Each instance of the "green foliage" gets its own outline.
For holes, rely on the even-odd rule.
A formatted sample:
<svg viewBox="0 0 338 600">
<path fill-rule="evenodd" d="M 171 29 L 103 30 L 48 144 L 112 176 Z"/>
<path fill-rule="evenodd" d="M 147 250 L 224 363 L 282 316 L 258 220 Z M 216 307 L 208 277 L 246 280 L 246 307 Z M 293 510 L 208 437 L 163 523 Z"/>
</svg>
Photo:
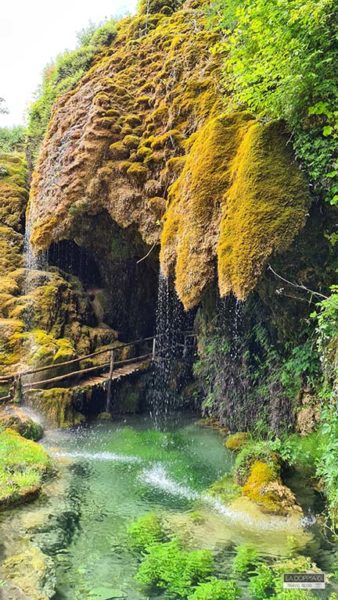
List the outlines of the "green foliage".
<svg viewBox="0 0 338 600">
<path fill-rule="evenodd" d="M 232 581 L 226 581 L 217 579 L 213 577 L 206 583 L 199 584 L 193 594 L 188 597 L 189 600 L 236 600 L 241 597 L 241 592 L 236 582 Z"/>
<path fill-rule="evenodd" d="M 333 388 L 337 377 L 337 370 L 336 368 L 338 352 L 338 285 L 331 286 L 331 293 L 329 297 L 317 304 L 318 312 L 311 313 L 311 317 L 317 321 L 317 339 L 318 349 L 321 359 L 322 367 L 327 385 Z"/>
<path fill-rule="evenodd" d="M 338 286 L 331 286 L 331 296 L 318 303 L 318 312 L 314 312 L 311 316 L 317 320 L 317 340 L 324 380 L 321 392 L 322 401 L 321 416 L 321 425 L 320 432 L 322 437 L 321 454 L 317 461 L 317 475 L 322 478 L 328 499 L 330 516 L 335 525 L 338 521 L 338 426 L 337 403 L 337 383 L 338 339 Z"/>
<path fill-rule="evenodd" d="M 329 511 L 334 527 L 338 522 L 338 420 L 336 403 L 332 402 L 329 406 L 323 407 L 321 412 L 322 434 L 326 436 L 326 442 L 322 454 L 317 462 L 317 475 L 322 478 L 329 504 Z"/>
<path fill-rule="evenodd" d="M 98 53 L 106 46 L 111 44 L 116 35 L 116 20 L 109 20 L 96 29 L 92 25 L 89 30 L 82 31 L 79 35 L 80 46 L 71 52 L 67 50 L 56 58 L 55 62 L 45 67 L 42 83 L 37 93 L 37 98 L 29 110 L 29 121 L 27 134 L 31 153 L 35 157 L 48 125 L 54 103 L 58 97 L 75 87 L 85 73 L 89 69 Z"/>
<path fill-rule="evenodd" d="M 212 553 L 208 550 L 199 550 L 189 551 L 183 550 L 177 541 L 171 541 L 171 542 L 154 545 L 148 548 L 148 552 L 142 561 L 137 574 L 137 580 L 144 586 L 149 589 L 157 588 L 167 590 L 167 598 L 188 598 L 193 587 L 202 582 L 205 582 L 211 574 L 213 569 L 213 560 Z"/>
<path fill-rule="evenodd" d="M 265 564 L 262 564 L 257 567 L 255 576 L 250 579 L 249 586 L 249 590 L 254 600 L 264 600 L 273 596 L 274 588 L 274 576 L 271 568 Z"/>
<path fill-rule="evenodd" d="M 323 189 L 332 203 L 337 202 L 337 186 L 332 185 L 333 179 L 337 174 L 337 166 L 334 160 L 337 143 L 336 107 L 337 95 L 335 30 L 336 10 L 334 0 L 279 0 L 215 0 L 212 11 L 217 17 L 217 24 L 226 34 L 225 41 L 220 44 L 220 50 L 228 52 L 224 76 L 226 91 L 232 95 L 234 105 L 247 107 L 265 118 L 286 119 L 293 134 L 293 143 L 296 153 L 305 166 L 308 174 L 319 190 Z"/>
<path fill-rule="evenodd" d="M 304 383 L 312 387 L 316 387 L 321 378 L 319 356 L 316 346 L 316 342 L 313 337 L 309 337 L 303 344 L 293 347 L 289 353 L 288 357 L 275 374 L 276 380 L 281 382 L 287 396 L 291 399 L 295 397 Z"/>
<path fill-rule="evenodd" d="M 248 544 L 244 544 L 237 547 L 233 565 L 233 571 L 234 575 L 238 575 L 242 577 L 248 575 L 258 566 L 259 562 L 259 556 L 257 551 L 254 546 Z"/>
<path fill-rule="evenodd" d="M 148 513 L 139 518 L 129 527 L 128 532 L 130 538 L 131 546 L 139 552 L 146 552 L 152 545 L 165 541 L 167 537 L 164 531 L 162 522 L 159 516 L 155 513 Z"/>
<path fill-rule="evenodd" d="M 293 434 L 281 439 L 277 439 L 271 442 L 271 448 L 279 453 L 280 456 L 288 465 L 296 467 L 306 473 L 310 476 L 314 476 L 316 471 L 316 466 L 322 457 L 323 447 L 325 447 L 326 441 L 322 431 L 320 430 L 306 436 L 302 436 L 295 434 Z"/>
<path fill-rule="evenodd" d="M 292 573 L 314 571 L 315 566 L 308 557 L 299 556 L 294 558 L 272 564 L 273 565 L 262 564 L 257 567 L 255 575 L 249 580 L 249 590 L 253 599 L 258 600 L 309 600 L 314 597 L 311 592 L 300 590 L 283 590 L 283 573 Z"/>
<path fill-rule="evenodd" d="M 25 131 L 24 127 L 20 126 L 13 127 L 4 127 L 0 128 L 0 153 L 20 152 L 23 150 L 25 141 Z"/>
</svg>

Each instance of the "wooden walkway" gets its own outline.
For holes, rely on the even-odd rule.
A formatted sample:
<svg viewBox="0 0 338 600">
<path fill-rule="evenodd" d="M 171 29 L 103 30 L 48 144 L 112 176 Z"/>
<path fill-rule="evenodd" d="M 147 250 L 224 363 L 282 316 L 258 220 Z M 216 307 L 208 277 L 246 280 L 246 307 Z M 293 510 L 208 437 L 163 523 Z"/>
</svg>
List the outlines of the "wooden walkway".
<svg viewBox="0 0 338 600">
<path fill-rule="evenodd" d="M 0 385 L 10 386 L 10 390 L 7 396 L 0 397 L 0 403 L 15 400 L 20 401 L 26 391 L 37 389 L 43 389 L 47 387 L 61 387 L 66 382 L 67 387 L 92 387 L 106 384 L 108 400 L 112 392 L 112 382 L 119 379 L 150 367 L 157 357 L 157 349 L 158 341 L 161 336 L 157 335 L 105 348 L 96 352 L 70 360 L 54 364 L 54 363 L 33 369 L 24 371 L 8 376 L 0 376 Z M 182 357 L 186 354 L 189 338 L 196 337 L 189 332 L 181 332 L 185 343 L 181 344 L 176 342 L 176 346 L 182 348 Z M 122 359 L 123 352 L 126 348 L 134 355 L 130 358 Z M 90 366 L 83 366 L 83 361 L 88 365 L 89 360 L 96 365 Z M 54 374 L 60 370 L 60 374 Z M 54 376 L 50 375 L 51 370 Z"/>
<path fill-rule="evenodd" d="M 139 361 L 137 360 L 129 365 L 123 366 L 115 370 L 112 375 L 111 381 L 118 380 L 125 377 L 141 371 L 147 370 L 151 366 L 153 361 L 150 357 L 148 360 L 143 360 Z M 104 386 L 110 381 L 107 375 L 101 374 L 103 375 L 93 376 L 86 379 L 81 379 L 81 381 L 75 384 L 74 383 L 74 387 L 81 386 L 81 388 L 92 388 L 98 386 Z"/>
</svg>

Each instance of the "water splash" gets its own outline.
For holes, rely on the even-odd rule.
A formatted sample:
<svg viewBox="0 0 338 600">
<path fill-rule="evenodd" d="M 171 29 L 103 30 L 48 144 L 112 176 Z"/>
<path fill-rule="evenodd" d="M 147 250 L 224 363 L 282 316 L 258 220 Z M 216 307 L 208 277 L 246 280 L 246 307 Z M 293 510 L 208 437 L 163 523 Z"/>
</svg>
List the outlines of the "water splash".
<svg viewBox="0 0 338 600">
<path fill-rule="evenodd" d="M 177 497 L 183 498 L 189 501 L 199 501 L 223 517 L 228 522 L 255 530 L 287 530 L 289 522 L 288 517 L 283 517 L 277 516 L 257 518 L 257 514 L 252 516 L 246 512 L 225 505 L 217 498 L 213 497 L 206 493 L 200 493 L 183 484 L 177 482 L 171 478 L 162 464 L 158 463 L 153 466 L 149 469 L 145 469 L 139 476 L 141 482 L 151 486 L 156 489 Z M 293 528 L 298 526 L 293 521 Z M 301 529 L 301 522 L 297 528 Z"/>
<path fill-rule="evenodd" d="M 98 452 L 76 451 L 50 451 L 54 457 L 60 458 L 79 459 L 91 461 L 104 461 L 117 462 L 129 464 L 137 464 L 142 462 L 142 460 L 135 456 L 131 456 L 113 453 L 111 452 Z"/>
<path fill-rule="evenodd" d="M 179 496 L 188 500 L 199 500 L 199 494 L 187 486 L 179 483 L 170 478 L 165 469 L 160 463 L 158 463 L 149 469 L 145 469 L 140 476 L 141 481 L 155 488 L 175 496 Z"/>
</svg>

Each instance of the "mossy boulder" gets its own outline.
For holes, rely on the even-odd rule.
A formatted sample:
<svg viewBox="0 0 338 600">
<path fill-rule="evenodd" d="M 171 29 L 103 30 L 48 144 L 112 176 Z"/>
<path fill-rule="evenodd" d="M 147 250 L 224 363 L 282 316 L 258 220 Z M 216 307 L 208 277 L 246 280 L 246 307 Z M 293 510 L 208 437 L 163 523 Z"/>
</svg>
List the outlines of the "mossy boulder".
<svg viewBox="0 0 338 600">
<path fill-rule="evenodd" d="M 252 441 L 247 443 L 237 455 L 235 463 L 235 480 L 241 487 L 241 493 L 259 506 L 264 512 L 284 515 L 297 513 L 301 515 L 301 509 L 297 504 L 295 496 L 291 490 L 283 483 L 281 476 L 281 460 L 279 455 L 270 446 L 269 442 L 256 442 Z"/>
<path fill-rule="evenodd" d="M 19 433 L 22 437 L 36 441 L 40 440 L 43 436 L 43 428 L 41 424 L 28 417 L 26 413 L 19 407 L 15 405 L 6 405 L 2 408 L 0 408 L 0 428 L 8 429 L 9 428 Z"/>
<path fill-rule="evenodd" d="M 45 416 L 49 423 L 54 427 L 65 429 L 79 425 L 85 421 L 85 417 L 75 407 L 76 403 L 86 402 L 86 392 L 76 388 L 53 388 L 48 390 L 36 389 L 29 390 L 26 394 L 26 400 L 27 404 L 36 409 Z"/>
<path fill-rule="evenodd" d="M 224 444 L 226 448 L 230 450 L 237 451 L 241 450 L 249 441 L 250 439 L 250 434 L 247 432 L 238 432 L 227 436 L 227 437 Z"/>
<path fill-rule="evenodd" d="M 44 448 L 35 442 L 24 438 L 18 433 L 11 429 L 7 429 L 0 432 L 0 510 L 9 506 L 26 502 L 35 498 L 39 495 L 44 477 L 51 471 L 51 461 Z"/>
</svg>

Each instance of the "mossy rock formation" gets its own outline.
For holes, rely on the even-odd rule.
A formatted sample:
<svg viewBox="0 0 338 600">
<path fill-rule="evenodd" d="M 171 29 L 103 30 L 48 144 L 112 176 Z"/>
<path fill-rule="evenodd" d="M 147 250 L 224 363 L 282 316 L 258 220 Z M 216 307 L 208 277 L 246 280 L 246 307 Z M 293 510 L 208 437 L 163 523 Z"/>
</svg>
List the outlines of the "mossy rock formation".
<svg viewBox="0 0 338 600">
<path fill-rule="evenodd" d="M 33 179 L 30 208 L 34 223 L 32 239 L 36 249 L 42 250 L 63 239 L 80 239 L 83 218 L 106 210 L 115 225 L 131 231 L 131 241 L 137 229 L 146 247 L 161 243 L 161 265 L 164 273 L 175 277 L 177 292 L 186 309 L 196 306 L 218 271 L 220 293 L 225 296 L 231 292 L 243 300 L 255 286 L 270 257 L 286 249 L 304 225 L 309 200 L 306 181 L 295 162 L 283 126 L 275 122 L 264 126 L 247 113 L 226 114 L 219 87 L 220 67 L 218 60 L 210 51 L 219 37 L 208 29 L 204 2 L 173 2 L 150 0 L 141 2 L 138 16 L 120 21 L 117 36 L 112 45 L 101 54 L 76 88 L 57 101 Z M 167 204 L 163 230 L 161 221 Z"/>
</svg>

